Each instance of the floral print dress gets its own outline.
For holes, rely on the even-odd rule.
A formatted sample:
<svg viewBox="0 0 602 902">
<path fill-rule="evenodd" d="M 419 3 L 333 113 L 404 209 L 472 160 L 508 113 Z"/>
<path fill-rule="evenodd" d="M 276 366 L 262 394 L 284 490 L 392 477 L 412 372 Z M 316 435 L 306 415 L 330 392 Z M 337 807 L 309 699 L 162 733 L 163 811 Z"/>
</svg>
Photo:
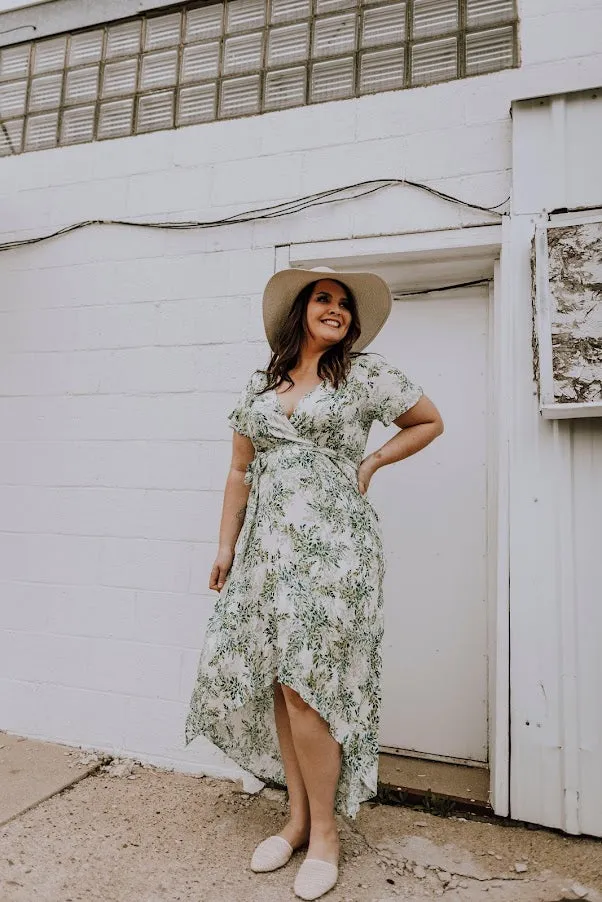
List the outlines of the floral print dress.
<svg viewBox="0 0 602 902">
<path fill-rule="evenodd" d="M 251 486 L 243 525 L 237 540 L 233 563 L 209 619 L 185 726 L 185 746 L 201 733 L 243 768 L 261 779 L 286 785 L 273 709 L 273 680 L 290 686 L 328 722 L 331 734 L 342 747 L 341 770 L 335 797 L 335 811 L 355 819 L 360 803 L 377 795 L 383 602 L 382 585 L 385 566 L 379 517 L 368 498 L 359 491 L 357 473 L 374 419 L 387 425 L 419 401 L 423 389 L 378 354 L 366 353 L 353 357 L 349 376 L 336 390 L 327 379 L 302 397 L 289 419 L 275 390 L 257 396 L 267 377 L 260 370 L 253 373 L 228 418 L 231 427 L 250 438 L 257 450 L 244 479 Z"/>
</svg>

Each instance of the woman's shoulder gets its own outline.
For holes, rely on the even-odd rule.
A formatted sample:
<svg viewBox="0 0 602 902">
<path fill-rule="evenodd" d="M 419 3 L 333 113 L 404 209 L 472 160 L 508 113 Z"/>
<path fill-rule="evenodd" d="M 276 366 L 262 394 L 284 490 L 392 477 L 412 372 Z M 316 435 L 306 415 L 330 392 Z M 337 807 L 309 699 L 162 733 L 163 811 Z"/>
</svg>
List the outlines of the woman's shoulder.
<svg viewBox="0 0 602 902">
<path fill-rule="evenodd" d="M 248 380 L 247 385 L 248 390 L 251 390 L 255 392 L 261 391 L 267 385 L 267 375 L 266 371 L 258 368 L 252 372 Z"/>
<path fill-rule="evenodd" d="M 382 367 L 387 365 L 387 361 L 381 354 L 374 352 L 363 352 L 356 357 L 352 358 L 352 363 L 351 372 L 360 379 L 368 377 L 372 377 L 378 373 Z"/>
</svg>

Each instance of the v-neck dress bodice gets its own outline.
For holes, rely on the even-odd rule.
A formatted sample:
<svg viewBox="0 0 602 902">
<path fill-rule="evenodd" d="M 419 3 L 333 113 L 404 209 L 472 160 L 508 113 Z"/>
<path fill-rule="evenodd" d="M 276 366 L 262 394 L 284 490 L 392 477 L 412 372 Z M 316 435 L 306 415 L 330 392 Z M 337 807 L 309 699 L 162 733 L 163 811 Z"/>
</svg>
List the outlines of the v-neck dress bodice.
<svg viewBox="0 0 602 902">
<path fill-rule="evenodd" d="M 277 392 L 274 388 L 272 390 L 285 416 L 290 420 L 295 411 L 299 405 L 307 396 L 311 395 L 319 389 L 323 387 L 325 383 L 325 379 L 306 392 L 299 398 L 290 414 L 287 413 L 285 409 L 282 401 L 280 401 L 280 395 L 287 392 Z"/>
<path fill-rule="evenodd" d="M 253 373 L 228 417 L 231 426 L 252 440 L 256 452 L 244 477 L 250 488 L 243 526 L 237 540 L 233 563 L 208 622 L 185 726 L 185 745 L 202 733 L 241 766 L 261 779 L 286 784 L 273 713 L 273 683 L 275 679 L 297 691 L 327 722 L 331 733 L 343 748 L 334 809 L 354 818 L 361 802 L 373 797 L 377 790 L 383 600 L 382 588 L 385 566 L 379 517 L 367 496 L 359 491 L 357 473 L 374 419 L 387 425 L 417 402 L 423 389 L 378 354 L 365 353 L 354 358 L 347 378 L 336 390 L 326 379 L 300 398 L 289 418 L 274 390 L 260 393 L 267 383 L 263 371 Z"/>
</svg>

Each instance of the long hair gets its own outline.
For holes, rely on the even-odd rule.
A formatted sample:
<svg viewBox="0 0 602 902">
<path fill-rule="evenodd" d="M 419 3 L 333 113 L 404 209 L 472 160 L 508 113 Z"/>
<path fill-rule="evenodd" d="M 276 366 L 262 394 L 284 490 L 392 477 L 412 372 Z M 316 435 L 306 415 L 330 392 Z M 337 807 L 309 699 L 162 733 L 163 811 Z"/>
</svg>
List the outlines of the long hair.
<svg viewBox="0 0 602 902">
<path fill-rule="evenodd" d="M 306 309 L 315 286 L 320 278 L 301 289 L 294 301 L 288 315 L 276 337 L 275 346 L 267 368 L 261 371 L 267 376 L 267 383 L 258 395 L 276 388 L 284 382 L 294 384 L 288 372 L 298 364 L 305 333 Z M 350 350 L 361 333 L 361 327 L 357 305 L 354 295 L 347 286 L 335 279 L 328 279 L 336 282 L 344 289 L 351 314 L 351 322 L 346 334 L 340 341 L 325 351 L 318 363 L 318 377 L 329 380 L 334 388 L 338 388 L 341 381 L 345 380 L 354 358 L 363 354 Z"/>
</svg>

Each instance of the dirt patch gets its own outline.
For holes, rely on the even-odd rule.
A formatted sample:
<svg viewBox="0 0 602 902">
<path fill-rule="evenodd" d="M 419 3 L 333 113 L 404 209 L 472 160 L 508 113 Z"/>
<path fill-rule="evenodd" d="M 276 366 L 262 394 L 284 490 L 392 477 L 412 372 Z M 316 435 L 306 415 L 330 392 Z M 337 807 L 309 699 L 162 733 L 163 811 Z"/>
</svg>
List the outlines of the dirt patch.
<svg viewBox="0 0 602 902">
<path fill-rule="evenodd" d="M 0 832 L 0 902 L 215 902 L 294 902 L 293 881 L 305 852 L 296 852 L 286 867 L 269 874 L 253 874 L 248 865 L 255 844 L 284 825 L 287 816 L 284 792 L 266 788 L 254 796 L 243 791 L 241 784 L 181 774 L 128 762 L 113 762 L 10 822 Z M 599 902 L 601 844 L 596 841 L 419 815 L 413 810 L 364 803 L 356 822 L 338 817 L 341 836 L 340 883 L 327 895 L 328 902 L 382 902 L 393 899 L 432 899 L 444 896 L 450 902 L 557 902 L 580 898 L 572 890 L 581 884 L 588 902 Z M 525 863 L 526 872 L 514 871 L 515 863 Z"/>
</svg>

